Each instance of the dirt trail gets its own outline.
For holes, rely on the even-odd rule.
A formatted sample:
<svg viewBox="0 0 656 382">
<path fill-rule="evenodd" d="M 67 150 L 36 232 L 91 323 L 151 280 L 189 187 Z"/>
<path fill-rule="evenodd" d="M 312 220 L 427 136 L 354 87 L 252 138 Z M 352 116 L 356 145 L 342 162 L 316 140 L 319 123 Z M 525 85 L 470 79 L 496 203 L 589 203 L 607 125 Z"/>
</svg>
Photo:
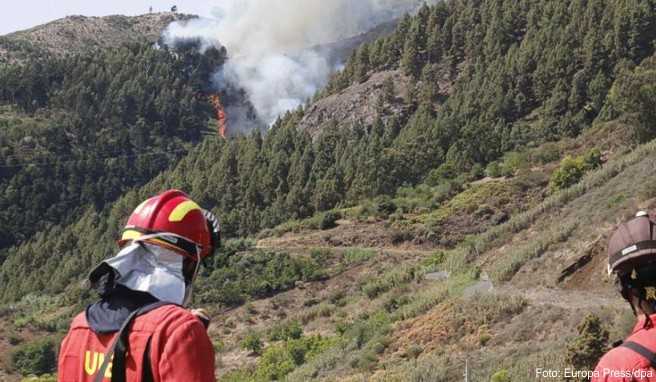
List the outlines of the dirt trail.
<svg viewBox="0 0 656 382">
<path fill-rule="evenodd" d="M 320 245 L 313 246 L 301 245 L 285 245 L 283 246 L 272 244 L 265 242 L 258 242 L 256 246 L 257 249 L 271 250 L 293 252 L 310 252 L 314 250 L 326 250 L 341 251 L 339 252 L 350 250 L 369 250 L 379 252 L 384 252 L 397 255 L 424 255 L 426 256 L 434 254 L 436 250 L 419 249 L 413 248 L 385 247 L 348 246 L 340 246 L 340 247 Z"/>
<path fill-rule="evenodd" d="M 614 309 L 626 309 L 627 306 L 620 296 L 615 296 L 611 297 L 592 292 L 580 290 L 569 290 L 557 288 L 549 288 L 541 287 L 526 289 L 518 289 L 510 285 L 503 285 L 491 291 L 491 293 L 507 296 L 516 296 L 524 298 L 532 305 L 538 306 L 543 305 L 556 306 L 564 309 L 575 310 L 586 310 L 603 307 Z"/>
<path fill-rule="evenodd" d="M 504 283 L 500 285 L 495 285 L 484 271 L 481 275 L 480 280 L 465 289 L 463 293 L 466 296 L 476 294 L 491 294 L 510 297 L 520 297 L 526 299 L 531 305 L 538 306 L 553 306 L 570 310 L 587 310 L 601 307 L 615 309 L 626 309 L 626 303 L 618 296 L 609 296 L 602 293 L 577 289 L 569 289 L 541 287 L 520 288 L 509 283 Z"/>
</svg>

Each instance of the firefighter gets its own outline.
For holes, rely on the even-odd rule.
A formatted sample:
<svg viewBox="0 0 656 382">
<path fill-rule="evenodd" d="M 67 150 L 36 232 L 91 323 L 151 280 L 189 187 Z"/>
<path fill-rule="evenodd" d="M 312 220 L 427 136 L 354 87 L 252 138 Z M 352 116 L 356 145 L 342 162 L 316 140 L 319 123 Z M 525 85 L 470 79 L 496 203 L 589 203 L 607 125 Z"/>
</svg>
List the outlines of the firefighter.
<svg viewBox="0 0 656 382">
<path fill-rule="evenodd" d="M 593 381 L 656 381 L 656 330 L 654 326 L 656 319 L 656 225 L 647 213 L 642 211 L 629 221 L 620 225 L 612 235 L 608 247 L 608 275 L 614 275 L 616 285 L 621 295 L 630 305 L 638 320 L 633 330 L 626 340 L 604 355 L 599 362 L 593 374 Z"/>
<path fill-rule="evenodd" d="M 202 311 L 190 312 L 184 308 L 191 298 L 192 286 L 198 273 L 201 260 L 211 255 L 220 244 L 220 231 L 217 219 L 209 212 L 202 209 L 182 191 L 169 190 L 144 202 L 136 208 L 130 217 L 118 243 L 121 250 L 117 255 L 102 262 L 89 274 L 90 285 L 100 293 L 100 300 L 75 317 L 60 349 L 58 367 L 58 380 L 62 382 L 139 381 L 169 382 L 178 381 L 214 382 L 214 350 L 206 331 L 210 320 Z"/>
</svg>

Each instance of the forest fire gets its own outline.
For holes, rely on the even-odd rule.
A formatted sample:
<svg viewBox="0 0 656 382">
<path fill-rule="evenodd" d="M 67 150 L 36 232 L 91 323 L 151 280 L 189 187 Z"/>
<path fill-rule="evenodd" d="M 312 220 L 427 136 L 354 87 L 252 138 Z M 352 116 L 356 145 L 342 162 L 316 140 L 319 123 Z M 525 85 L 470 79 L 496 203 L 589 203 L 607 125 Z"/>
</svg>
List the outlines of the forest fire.
<svg viewBox="0 0 656 382">
<path fill-rule="evenodd" d="M 227 138 L 227 132 L 228 134 L 227 125 L 227 119 L 224 106 L 223 105 L 219 95 L 217 94 L 212 94 L 208 97 L 214 109 L 217 121 L 218 132 L 223 138 Z"/>
</svg>

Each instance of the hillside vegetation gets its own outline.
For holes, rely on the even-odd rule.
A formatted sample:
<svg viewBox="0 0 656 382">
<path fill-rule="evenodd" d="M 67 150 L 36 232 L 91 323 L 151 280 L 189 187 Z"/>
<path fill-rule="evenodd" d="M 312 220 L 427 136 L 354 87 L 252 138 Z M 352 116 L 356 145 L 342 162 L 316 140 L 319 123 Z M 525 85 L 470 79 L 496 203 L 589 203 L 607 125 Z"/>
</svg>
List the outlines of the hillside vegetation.
<svg viewBox="0 0 656 382">
<path fill-rule="evenodd" d="M 166 50 L 158 50 L 146 45 L 133 45 L 96 54 L 86 54 L 62 59 L 34 60 L 24 65 L 7 66 L 0 71 L 0 103 L 5 104 L 0 122 L 1 161 L 0 168 L 0 187 L 3 191 L 0 201 L 0 248 L 12 245 L 53 224 L 69 224 L 90 206 L 100 209 L 133 187 L 142 185 L 182 157 L 185 152 L 202 138 L 214 111 L 206 100 L 198 96 L 215 68 L 223 63 L 225 53 L 213 50 L 202 55 L 190 49 L 177 56 Z"/>
<path fill-rule="evenodd" d="M 36 55 L 60 57 L 111 48 L 115 48 L 128 43 L 155 43 L 159 38 L 163 29 L 173 21 L 193 18 L 189 15 L 170 13 L 156 13 L 132 17 L 117 15 L 102 17 L 71 16 L 26 30 L 0 36 L 0 64 L 7 63 L 22 63 L 28 61 Z"/>
<path fill-rule="evenodd" d="M 227 244 L 203 271 L 194 303 L 208 307 L 217 318 L 210 331 L 217 352 L 218 372 L 226 381 L 311 380 L 446 381 L 460 379 L 466 358 L 474 380 L 535 380 L 535 367 L 559 368 L 592 358 L 583 344 L 590 331 L 610 332 L 594 351 L 625 335 L 633 319 L 603 274 L 605 243 L 614 223 L 642 208 L 654 208 L 656 64 L 653 48 L 656 18 L 652 1 L 563 1 L 559 2 L 450 0 L 403 18 L 393 34 L 362 46 L 308 106 L 282 116 L 269 131 L 226 140 L 196 135 L 203 113 L 180 109 L 175 121 L 157 119 L 170 108 L 155 108 L 157 117 L 143 125 L 149 140 L 161 120 L 162 137 L 178 136 L 190 148 L 177 159 L 153 170 L 138 183 L 126 183 L 101 202 L 84 199 L 74 214 L 36 228 L 32 236 L 5 249 L 0 270 L 1 332 L 0 348 L 23 342 L 20 355 L 31 349 L 34 332 L 61 336 L 71 316 L 96 297 L 80 285 L 92 265 L 116 252 L 114 241 L 130 211 L 145 198 L 169 187 L 182 188 L 221 217 Z M 138 106 L 125 122 L 121 98 L 112 97 L 94 108 L 79 107 L 90 97 L 84 81 L 49 79 L 34 65 L 10 70 L 31 70 L 34 76 L 15 92 L 4 92 L 3 120 L 11 120 L 5 141 L 11 151 L 27 144 L 20 131 L 50 131 L 39 111 L 52 104 L 55 111 L 116 121 L 104 127 L 133 143 L 139 119 L 150 115 L 148 107 Z M 330 117 L 341 97 L 356 97 L 370 118 L 345 124 Z M 157 57 L 163 71 L 181 76 L 177 56 L 144 47 L 136 52 Z M 43 99 L 23 94 L 40 82 L 58 84 Z M 204 77 L 190 75 L 172 83 L 187 92 Z M 131 82 L 125 91 L 148 94 L 148 80 Z M 8 223 L 20 222 L 18 209 L 6 209 Z M 6 366 L 26 374 L 20 361 L 4 359 Z M 102 66 L 132 57 L 98 57 Z M 189 53 L 201 69 L 210 58 Z M 201 119 L 184 126 L 185 116 Z M 46 344 L 36 349 L 47 355 Z"/>
</svg>

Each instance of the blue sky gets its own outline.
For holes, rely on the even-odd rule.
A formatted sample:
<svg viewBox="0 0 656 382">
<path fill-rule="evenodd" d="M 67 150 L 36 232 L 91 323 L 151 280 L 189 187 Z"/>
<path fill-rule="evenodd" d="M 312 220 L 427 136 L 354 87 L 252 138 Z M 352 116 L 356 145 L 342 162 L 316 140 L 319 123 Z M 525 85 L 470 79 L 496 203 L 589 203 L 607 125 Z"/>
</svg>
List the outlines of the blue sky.
<svg viewBox="0 0 656 382">
<path fill-rule="evenodd" d="M 0 36 L 18 30 L 27 29 L 40 24 L 70 15 L 101 16 L 115 14 L 135 15 L 147 13 L 151 5 L 154 11 L 162 11 L 169 10 L 172 5 L 176 4 L 180 12 L 210 16 L 212 8 L 222 0 L 107 0 L 103 1 L 91 0 L 18 0 L 3 2 L 0 12 Z"/>
</svg>

